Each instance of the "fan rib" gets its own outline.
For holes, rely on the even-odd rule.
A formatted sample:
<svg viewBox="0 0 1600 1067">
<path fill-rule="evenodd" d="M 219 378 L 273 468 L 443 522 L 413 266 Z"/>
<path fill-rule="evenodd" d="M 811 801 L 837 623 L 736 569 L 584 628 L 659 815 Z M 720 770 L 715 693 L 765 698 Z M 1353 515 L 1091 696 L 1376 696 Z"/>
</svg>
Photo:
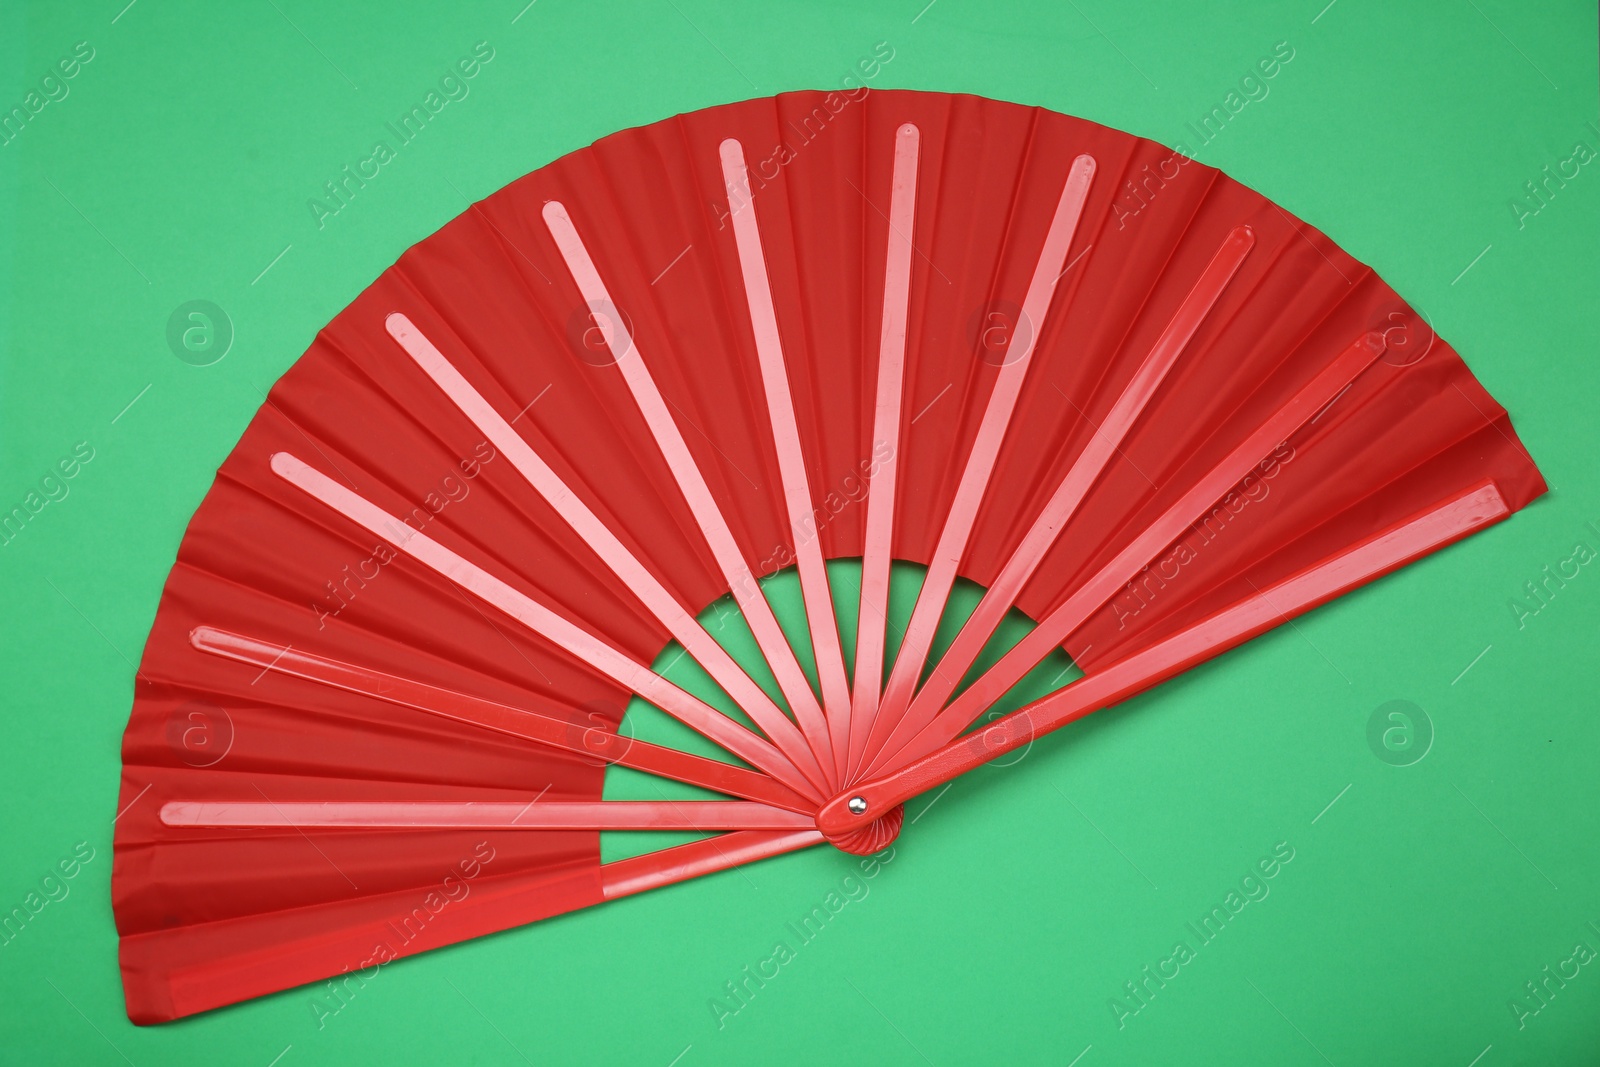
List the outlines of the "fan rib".
<svg viewBox="0 0 1600 1067">
<path fill-rule="evenodd" d="M 840 636 L 827 573 L 820 546 L 813 499 L 788 374 L 755 207 L 752 196 L 735 211 L 730 207 L 735 243 L 779 469 L 779 474 L 828 728 L 827 734 L 811 739 L 819 760 L 828 764 L 835 785 L 840 778 L 831 740 L 849 729 L 850 693 Z M 722 140 L 719 151 L 724 181 L 728 189 L 747 189 L 749 181 L 742 146 L 736 138 Z"/>
<path fill-rule="evenodd" d="M 715 558 L 803 734 L 809 739 L 827 737 L 827 725 L 817 698 L 703 476 L 624 322 L 604 309 L 615 308 L 605 284 L 563 205 L 553 199 L 544 205 L 542 217 L 573 280 L 590 307 L 602 309 L 596 320 L 627 386 Z"/>
<path fill-rule="evenodd" d="M 897 130 L 886 244 L 885 275 L 867 496 L 852 710 L 846 730 L 834 739 L 837 762 L 846 767 L 854 730 L 875 717 L 882 692 L 901 428 L 920 141 L 920 130 L 909 122 Z"/>
<path fill-rule="evenodd" d="M 1033 353 L 1082 214 L 1094 174 L 1095 160 L 1087 155 L 1077 156 L 1067 175 L 1022 304 L 1021 318 L 1029 327 L 1021 354 L 1014 353 L 1008 348 L 980 422 L 876 715 L 859 751 L 853 751 L 852 773 L 866 765 L 870 755 L 880 750 L 895 724 L 893 710 L 908 707 L 933 641 Z"/>
<path fill-rule="evenodd" d="M 1225 239 L 1112 407 L 1061 480 L 1057 488 L 912 701 L 910 710 L 890 707 L 887 713 L 898 721 L 881 748 L 893 753 L 928 725 L 975 662 L 1007 612 L 1120 447 L 1125 438 L 1256 243 L 1250 226 L 1241 224 Z"/>
<path fill-rule="evenodd" d="M 574 831 L 700 831 L 814 829 L 812 816 L 743 801 L 438 802 L 193 801 L 182 800 L 163 803 L 159 815 L 166 826 L 208 828 L 231 827 L 315 829 L 452 829 Z"/>
<path fill-rule="evenodd" d="M 640 600 L 646 608 L 728 694 L 809 781 L 821 790 L 831 784 L 797 727 L 634 554 L 627 547 L 404 314 L 394 313 L 385 318 L 386 330 L 460 410 L 510 461 L 526 480 Z"/>
<path fill-rule="evenodd" d="M 1230 607 L 1187 626 L 1147 648 L 1084 677 L 1060 691 L 1039 699 L 957 742 L 949 743 L 880 779 L 855 786 L 846 795 L 865 800 L 869 812 L 886 812 L 916 795 L 1093 712 L 1118 703 L 1348 591 L 1507 517 L 1512 512 L 1494 483 L 1487 480 L 1273 584 Z M 818 825 L 831 836 L 859 831 L 861 819 L 849 817 L 841 795 L 818 812 Z"/>
<path fill-rule="evenodd" d="M 740 767 L 627 737 L 594 723 L 586 724 L 514 707 L 369 668 L 203 625 L 190 634 L 191 645 L 203 652 L 429 714 L 557 748 L 583 756 L 722 793 L 806 814 L 816 805 L 768 776 Z"/>
<path fill-rule="evenodd" d="M 813 788 L 772 744 L 665 679 L 605 641 L 540 604 L 469 561 L 287 453 L 274 453 L 271 468 L 283 479 L 501 611 L 545 639 L 624 686 L 730 752 L 806 795 L 813 795 Z"/>
<path fill-rule="evenodd" d="M 743 831 L 720 835 L 657 852 L 603 864 L 600 868 L 603 898 L 609 900 L 713 873 L 822 843 L 825 839 L 817 830 Z"/>
<path fill-rule="evenodd" d="M 1143 566 L 1169 545 L 1210 506 L 1237 484 L 1261 458 L 1330 403 L 1347 385 L 1366 370 L 1385 348 L 1382 335 L 1373 331 L 1354 341 L 1122 550 L 1113 560 L 1075 590 L 984 674 L 933 718 L 929 726 L 897 753 L 885 751 L 876 762 L 875 769 L 902 765 L 953 739 L 1105 603 Z"/>
</svg>

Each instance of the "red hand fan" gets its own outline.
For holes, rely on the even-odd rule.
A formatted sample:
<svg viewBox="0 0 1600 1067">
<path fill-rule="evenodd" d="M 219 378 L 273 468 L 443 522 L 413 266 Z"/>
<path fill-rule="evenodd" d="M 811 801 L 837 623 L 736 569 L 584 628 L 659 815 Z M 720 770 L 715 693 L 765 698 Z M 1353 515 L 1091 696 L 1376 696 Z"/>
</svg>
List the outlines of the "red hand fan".
<svg viewBox="0 0 1600 1067">
<path fill-rule="evenodd" d="M 128 1010 L 136 1023 L 167 1020 L 811 844 L 871 852 L 899 833 L 903 800 L 1070 720 L 1121 699 L 1520 508 L 1545 488 L 1503 412 L 1449 347 L 1367 268 L 1263 197 L 1154 143 L 1058 114 L 968 96 L 800 93 L 712 109 L 615 135 L 512 183 L 416 246 L 336 317 L 273 390 L 188 527 L 151 631 L 127 731 L 113 889 Z M 1061 647 L 1088 673 L 1056 692 L 972 730 L 1031 669 Z M 720 758 L 618 734 L 623 708 L 636 696 L 703 737 Z M 694 786 L 719 799 L 624 802 L 603 797 L 612 764 Z M 601 831 L 718 831 L 692 843 L 602 864 Z M 806 632 L 786 637 L 760 580 L 791 565 L 797 569 Z M 748 625 L 754 654 L 734 658 L 704 627 L 700 613 L 726 595 Z M 903 634 L 888 624 L 891 561 L 927 568 Z M 708 695 L 696 695 L 650 669 L 670 640 L 704 670 Z M 985 590 L 951 642 L 937 636 L 958 577 Z M 1035 624 L 998 658 L 986 649 L 1013 607 Z M 838 606 L 829 561 L 860 558 L 860 582 Z"/>
</svg>

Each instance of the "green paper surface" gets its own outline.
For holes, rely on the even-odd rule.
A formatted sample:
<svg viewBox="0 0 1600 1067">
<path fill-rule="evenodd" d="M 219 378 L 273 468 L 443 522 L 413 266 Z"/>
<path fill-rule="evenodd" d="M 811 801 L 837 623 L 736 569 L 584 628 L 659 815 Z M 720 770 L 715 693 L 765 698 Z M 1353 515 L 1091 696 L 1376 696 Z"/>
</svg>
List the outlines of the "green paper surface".
<svg viewBox="0 0 1600 1067">
<path fill-rule="evenodd" d="M 704 0 L 328 5 L 307 0 L 10 2 L 0 12 L 0 116 L 23 109 L 0 136 L 0 508 L 22 505 L 63 458 L 91 458 L 2 546 L 0 914 L 28 913 L 0 943 L 0 1063 L 269 1064 L 399 1063 L 884 1064 L 1589 1064 L 1599 1053 L 1600 919 L 1600 701 L 1593 686 L 1600 618 L 1600 563 L 1577 563 L 1579 545 L 1599 551 L 1600 162 L 1572 161 L 1599 148 L 1595 6 L 1574 1 L 1375 4 L 1365 0 L 1150 6 L 1104 2 L 733 3 Z M 969 92 L 1075 114 L 1187 149 L 1321 228 L 1423 311 L 1513 417 L 1553 492 L 1513 519 L 1131 701 L 913 803 L 892 859 L 867 874 L 856 858 L 822 847 L 395 963 L 330 1015 L 315 985 L 162 1027 L 135 1029 L 124 1016 L 108 890 L 121 743 L 137 661 L 184 527 L 266 391 L 322 326 L 406 248 L 509 181 L 614 130 L 729 101 L 839 84 L 887 52 L 869 86 Z M 335 215 L 307 205 L 481 41 L 494 51 L 469 86 Z M 1249 100 L 1219 131 L 1199 138 L 1194 126 L 1233 92 Z M 1294 58 L 1256 89 L 1242 81 L 1282 44 Z M 846 902 L 804 940 L 794 928 L 832 896 Z M 51 899 L 43 882 L 63 859 L 80 861 Z M 792 616 L 797 585 L 780 575 L 772 595 Z"/>
</svg>

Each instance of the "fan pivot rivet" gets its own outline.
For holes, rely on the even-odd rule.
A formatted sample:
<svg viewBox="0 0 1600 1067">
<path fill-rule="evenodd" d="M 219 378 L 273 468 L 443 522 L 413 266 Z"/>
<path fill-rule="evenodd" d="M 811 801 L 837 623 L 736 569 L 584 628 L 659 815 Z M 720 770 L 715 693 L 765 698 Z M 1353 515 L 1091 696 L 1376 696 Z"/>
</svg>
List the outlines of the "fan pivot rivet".
<svg viewBox="0 0 1600 1067">
<path fill-rule="evenodd" d="M 850 812 L 856 815 L 862 815 L 867 811 L 868 805 L 866 800 L 863 797 L 857 796 L 849 799 L 847 805 Z"/>
</svg>

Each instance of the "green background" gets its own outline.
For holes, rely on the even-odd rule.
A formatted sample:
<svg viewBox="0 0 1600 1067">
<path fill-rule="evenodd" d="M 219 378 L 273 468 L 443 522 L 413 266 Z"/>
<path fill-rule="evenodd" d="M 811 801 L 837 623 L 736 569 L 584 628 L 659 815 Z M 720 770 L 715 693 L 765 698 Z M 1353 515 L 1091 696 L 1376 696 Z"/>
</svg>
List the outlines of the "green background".
<svg viewBox="0 0 1600 1067">
<path fill-rule="evenodd" d="M 20 904 L 58 860 L 86 841 L 96 858 L 0 952 L 0 1060 L 9 1063 L 717 1063 L 750 1062 L 971 1063 L 1578 1064 L 1600 1056 L 1600 966 L 1586 966 L 1521 1025 L 1508 1002 L 1582 941 L 1600 950 L 1600 725 L 1594 681 L 1600 562 L 1587 565 L 1521 626 L 1510 603 L 1582 543 L 1600 549 L 1595 284 L 1600 278 L 1600 163 L 1591 163 L 1521 224 L 1510 203 L 1581 142 L 1597 147 L 1596 11 L 1590 2 L 1383 4 L 1360 0 L 1142 7 L 1094 0 L 766 4 L 681 0 L 394 4 L 336 11 L 311 1 L 8 3 L 0 27 L 0 110 L 8 110 L 81 40 L 95 56 L 0 154 L 0 511 L 17 504 L 81 441 L 95 458 L 0 554 L 3 649 L 0 912 Z M 303 989 L 160 1028 L 135 1029 L 124 1018 L 108 889 L 120 742 L 138 656 L 185 524 L 267 389 L 322 325 L 407 247 L 507 181 L 614 130 L 719 103 L 797 88 L 832 88 L 882 41 L 894 52 L 870 85 L 973 92 L 1077 114 L 1174 145 L 1280 40 L 1296 58 L 1198 155 L 1330 233 L 1427 314 L 1511 414 L 1554 491 L 1511 521 L 1033 748 L 1022 761 L 960 780 L 930 808 L 919 799 L 891 864 L 720 1029 L 708 1003 L 853 872 L 856 860 L 820 848 L 391 965 L 320 1030 Z M 320 230 L 305 203 L 480 40 L 496 49 L 470 90 Z M 1281 841 L 1295 851 L 1257 900 L 1120 1029 L 1109 1004 Z M 165 338 L 169 314 L 195 298 L 221 305 L 236 333 L 225 359 L 204 368 L 176 359 Z M 1368 746 L 1368 718 L 1390 699 L 1420 706 L 1435 734 L 1423 760 L 1394 767 Z"/>
</svg>

